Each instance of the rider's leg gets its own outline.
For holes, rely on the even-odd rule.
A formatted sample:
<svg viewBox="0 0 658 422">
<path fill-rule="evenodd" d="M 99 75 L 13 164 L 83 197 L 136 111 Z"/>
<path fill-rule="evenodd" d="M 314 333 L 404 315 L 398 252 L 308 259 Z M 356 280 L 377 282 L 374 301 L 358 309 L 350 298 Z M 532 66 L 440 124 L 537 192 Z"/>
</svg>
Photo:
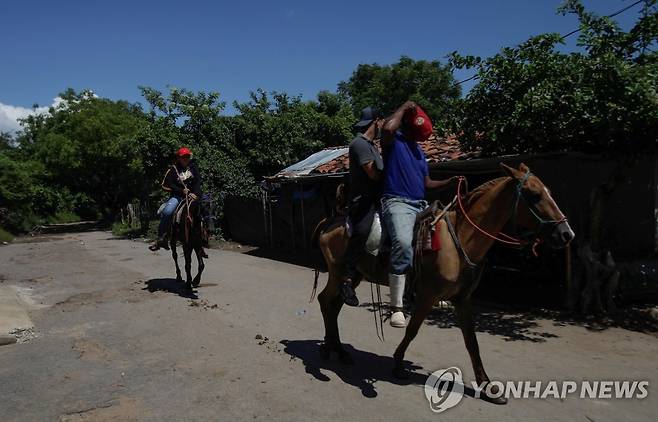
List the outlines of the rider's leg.
<svg viewBox="0 0 658 422">
<path fill-rule="evenodd" d="M 389 285 L 390 293 L 390 304 L 393 311 L 390 321 L 391 326 L 401 328 L 407 325 L 402 311 L 405 282 L 406 275 L 411 267 L 413 259 L 413 249 L 412 245 L 415 220 L 420 209 L 412 202 L 397 198 L 388 198 L 383 203 L 382 214 L 391 243 Z"/>
<path fill-rule="evenodd" d="M 346 305 L 353 306 L 358 306 L 359 302 L 354 289 L 354 281 L 357 277 L 357 264 L 365 252 L 366 241 L 367 241 L 374 218 L 374 210 L 370 209 L 364 215 L 354 214 L 353 223 L 352 235 L 349 239 L 344 256 L 345 266 L 344 270 L 343 283 L 341 287 L 341 296 Z"/>
<path fill-rule="evenodd" d="M 154 244 L 149 248 L 152 250 L 157 250 L 161 247 L 167 247 L 166 240 L 167 233 L 173 216 L 180 200 L 176 197 L 171 197 L 167 202 L 161 214 L 161 217 L 158 229 L 158 238 Z"/>
</svg>

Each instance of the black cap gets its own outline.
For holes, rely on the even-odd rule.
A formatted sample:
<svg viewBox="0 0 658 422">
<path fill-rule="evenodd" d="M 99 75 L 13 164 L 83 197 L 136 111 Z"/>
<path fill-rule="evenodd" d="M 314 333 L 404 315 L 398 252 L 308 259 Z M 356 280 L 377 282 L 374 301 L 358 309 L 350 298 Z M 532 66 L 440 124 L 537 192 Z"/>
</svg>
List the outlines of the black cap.
<svg viewBox="0 0 658 422">
<path fill-rule="evenodd" d="M 360 121 L 354 126 L 358 128 L 363 128 L 369 126 L 378 116 L 378 111 L 374 108 L 369 106 L 365 108 L 361 111 Z"/>
</svg>

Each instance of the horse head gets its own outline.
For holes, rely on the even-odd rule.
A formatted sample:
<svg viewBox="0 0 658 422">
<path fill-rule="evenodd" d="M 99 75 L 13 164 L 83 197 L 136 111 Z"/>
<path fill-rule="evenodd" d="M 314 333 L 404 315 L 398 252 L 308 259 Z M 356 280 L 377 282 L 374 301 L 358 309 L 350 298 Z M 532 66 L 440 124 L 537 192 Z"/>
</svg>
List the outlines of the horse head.
<svg viewBox="0 0 658 422">
<path fill-rule="evenodd" d="M 557 249 L 565 247 L 574 239 L 575 235 L 566 218 L 552 197 L 550 191 L 540 179 L 532 173 L 527 165 L 521 163 L 517 169 L 513 168 L 501 163 L 501 167 L 506 174 L 516 181 L 516 193 L 513 214 L 513 225 L 529 230 L 537 237 L 548 242 L 550 246 Z"/>
</svg>

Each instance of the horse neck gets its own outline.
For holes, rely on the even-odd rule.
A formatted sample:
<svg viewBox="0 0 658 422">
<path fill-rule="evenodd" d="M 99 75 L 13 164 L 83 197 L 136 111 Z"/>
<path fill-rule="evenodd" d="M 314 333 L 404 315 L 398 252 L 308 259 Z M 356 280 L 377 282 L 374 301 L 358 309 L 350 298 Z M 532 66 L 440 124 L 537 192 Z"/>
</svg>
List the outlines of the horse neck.
<svg viewBox="0 0 658 422">
<path fill-rule="evenodd" d="M 511 218 L 513 204 L 514 186 L 512 177 L 500 178 L 500 182 L 494 184 L 470 205 L 466 211 L 470 219 L 479 227 L 489 234 L 496 236 Z M 489 250 L 494 245 L 495 240 L 476 229 L 462 216 L 458 216 L 457 231 L 463 247 L 470 259 L 475 262 L 481 262 Z"/>
</svg>

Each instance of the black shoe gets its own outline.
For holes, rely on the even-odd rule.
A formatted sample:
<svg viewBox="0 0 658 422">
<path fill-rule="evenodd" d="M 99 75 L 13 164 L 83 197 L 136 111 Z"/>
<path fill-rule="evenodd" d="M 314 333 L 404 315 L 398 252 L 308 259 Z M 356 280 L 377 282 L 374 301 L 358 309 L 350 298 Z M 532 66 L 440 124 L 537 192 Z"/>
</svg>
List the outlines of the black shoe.
<svg viewBox="0 0 658 422">
<path fill-rule="evenodd" d="M 206 259 L 210 258 L 209 257 L 203 248 L 202 247 L 200 254 L 202 258 Z"/>
<path fill-rule="evenodd" d="M 164 250 L 170 250 L 166 237 L 161 237 L 148 248 L 152 251 L 156 251 L 162 248 L 166 249 Z"/>
<path fill-rule="evenodd" d="M 160 238 L 158 242 L 160 247 L 166 250 L 170 250 L 169 244 L 167 236 L 164 236 Z"/>
<path fill-rule="evenodd" d="M 352 285 L 351 281 L 347 281 L 342 284 L 341 289 L 341 296 L 343 301 L 346 305 L 355 307 L 359 305 L 359 301 L 357 297 L 354 289 Z"/>
</svg>

